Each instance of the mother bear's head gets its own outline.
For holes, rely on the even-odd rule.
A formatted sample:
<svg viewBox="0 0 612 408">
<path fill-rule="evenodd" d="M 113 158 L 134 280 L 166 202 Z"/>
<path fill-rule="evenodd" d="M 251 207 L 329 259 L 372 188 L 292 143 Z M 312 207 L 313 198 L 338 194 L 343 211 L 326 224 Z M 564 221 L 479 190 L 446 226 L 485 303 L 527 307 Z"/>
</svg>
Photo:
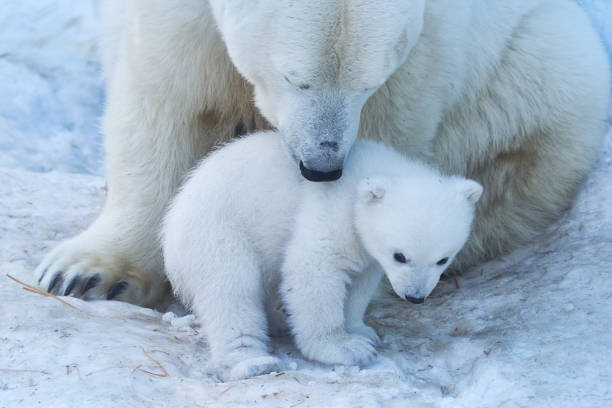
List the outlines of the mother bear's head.
<svg viewBox="0 0 612 408">
<path fill-rule="evenodd" d="M 285 147 L 300 168 L 303 176 L 312 181 L 333 181 L 341 176 L 344 159 L 357 136 L 361 110 L 366 101 L 406 59 L 422 30 L 425 0 L 306 0 L 210 0 L 214 15 L 233 63 L 244 77 L 254 85 L 256 105 L 269 122 L 278 128 L 282 135 Z"/>
</svg>

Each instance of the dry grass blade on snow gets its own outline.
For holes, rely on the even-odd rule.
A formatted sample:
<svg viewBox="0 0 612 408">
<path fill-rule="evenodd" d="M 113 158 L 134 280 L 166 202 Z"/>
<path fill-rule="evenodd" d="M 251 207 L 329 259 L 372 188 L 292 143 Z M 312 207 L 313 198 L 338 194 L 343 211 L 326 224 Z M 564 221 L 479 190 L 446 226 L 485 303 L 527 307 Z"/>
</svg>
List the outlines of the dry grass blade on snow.
<svg viewBox="0 0 612 408">
<path fill-rule="evenodd" d="M 23 282 L 17 279 L 9 274 L 6 274 L 7 277 L 17 283 L 23 286 L 23 289 L 27 291 L 45 296 L 50 297 L 77 311 L 85 313 L 84 311 L 71 304 L 56 296 L 50 293 Z"/>
<path fill-rule="evenodd" d="M 145 348 L 141 348 L 142 351 L 149 360 L 156 364 L 158 368 L 163 372 L 161 373 L 156 373 L 145 370 L 142 367 L 142 365 L 137 366 L 134 370 L 142 371 L 143 372 L 150 375 L 158 377 L 168 377 L 169 375 L 167 371 L 163 365 L 158 361 L 149 355 L 144 349 Z"/>
</svg>

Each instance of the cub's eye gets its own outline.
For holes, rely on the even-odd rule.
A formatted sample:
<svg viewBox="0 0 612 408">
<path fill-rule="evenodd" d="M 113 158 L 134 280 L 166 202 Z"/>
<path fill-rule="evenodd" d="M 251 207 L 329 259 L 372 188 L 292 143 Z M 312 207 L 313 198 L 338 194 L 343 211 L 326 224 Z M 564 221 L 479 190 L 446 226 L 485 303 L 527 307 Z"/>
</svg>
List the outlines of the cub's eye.
<svg viewBox="0 0 612 408">
<path fill-rule="evenodd" d="M 400 263 L 406 263 L 407 261 L 405 257 L 402 253 L 398 252 L 396 252 L 395 254 L 394 252 L 394 257 L 395 261 L 399 262 Z"/>
<path fill-rule="evenodd" d="M 445 265 L 448 261 L 449 258 L 447 257 L 444 258 L 439 260 L 436 264 L 440 266 Z"/>
</svg>

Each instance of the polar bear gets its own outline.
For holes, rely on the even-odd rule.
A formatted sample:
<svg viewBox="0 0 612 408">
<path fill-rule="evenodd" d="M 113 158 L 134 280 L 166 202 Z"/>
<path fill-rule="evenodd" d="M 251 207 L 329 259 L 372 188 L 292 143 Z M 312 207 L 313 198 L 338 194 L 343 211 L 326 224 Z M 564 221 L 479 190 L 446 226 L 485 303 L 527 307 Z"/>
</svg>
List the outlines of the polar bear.
<svg viewBox="0 0 612 408">
<path fill-rule="evenodd" d="M 56 247 L 41 263 L 35 273 L 41 287 L 54 293 L 90 298 L 113 298 L 151 306 L 164 299 L 166 290 L 161 249 L 155 238 L 166 206 L 186 172 L 216 144 L 243 133 L 275 127 L 283 134 L 283 142 L 303 176 L 314 180 L 337 179 L 355 138 L 379 140 L 412 157 L 420 158 L 446 174 L 455 174 L 479 181 L 486 191 L 478 204 L 471 237 L 451 267 L 458 270 L 496 256 L 532 240 L 568 208 L 597 155 L 603 133 L 610 88 L 608 60 L 599 39 L 583 11 L 570 0 L 463 0 L 393 0 L 381 2 L 361 0 L 264 1 L 224 0 L 134 0 L 130 2 L 108 1 L 101 3 L 107 17 L 104 62 L 108 88 L 104 120 L 108 197 L 101 215 L 86 231 Z"/>
<path fill-rule="evenodd" d="M 345 162 L 342 179 L 334 183 L 314 183 L 304 180 L 285 151 L 277 132 L 261 132 L 240 139 L 212 153 L 192 174 L 171 205 L 165 219 L 162 238 L 167 275 L 176 293 L 200 318 L 211 348 L 212 360 L 223 380 L 235 380 L 280 369 L 280 360 L 267 353 L 268 319 L 276 332 L 283 325 L 279 310 L 284 304 L 297 347 L 310 359 L 333 364 L 368 364 L 376 355 L 374 346 L 380 341 L 375 331 L 363 323 L 363 316 L 372 294 L 384 271 L 397 295 L 414 303 L 422 303 L 437 284 L 440 276 L 463 246 L 469 235 L 475 207 L 483 189 L 477 182 L 459 177 L 445 177 L 429 167 L 406 158 L 380 142 L 357 141 Z"/>
</svg>

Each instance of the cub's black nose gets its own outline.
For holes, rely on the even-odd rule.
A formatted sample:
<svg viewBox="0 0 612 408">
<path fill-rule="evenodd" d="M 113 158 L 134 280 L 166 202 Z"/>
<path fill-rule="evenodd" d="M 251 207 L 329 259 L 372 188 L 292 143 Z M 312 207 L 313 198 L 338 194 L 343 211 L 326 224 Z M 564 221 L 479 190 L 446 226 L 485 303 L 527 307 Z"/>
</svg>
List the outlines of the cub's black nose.
<svg viewBox="0 0 612 408">
<path fill-rule="evenodd" d="M 303 177 L 310 181 L 317 182 L 325 182 L 338 180 L 342 175 L 342 168 L 341 168 L 327 172 L 323 172 L 310 169 L 305 167 L 302 161 L 300 161 L 299 166 L 301 173 Z"/>
<path fill-rule="evenodd" d="M 405 299 L 410 302 L 414 304 L 421 304 L 424 302 L 424 298 L 415 298 L 410 296 L 406 296 Z"/>
</svg>

